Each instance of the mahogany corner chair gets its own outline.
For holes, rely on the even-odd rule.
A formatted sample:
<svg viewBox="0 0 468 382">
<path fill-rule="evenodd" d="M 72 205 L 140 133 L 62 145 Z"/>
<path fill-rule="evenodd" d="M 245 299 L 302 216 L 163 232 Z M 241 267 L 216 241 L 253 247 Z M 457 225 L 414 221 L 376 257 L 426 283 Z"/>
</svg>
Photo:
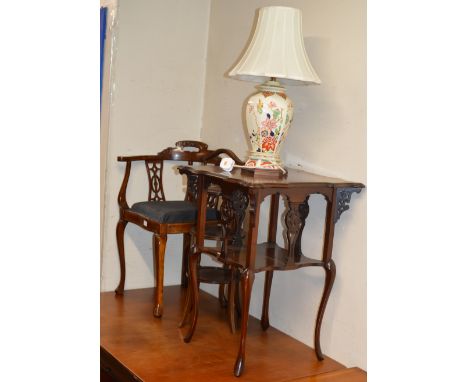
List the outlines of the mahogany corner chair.
<svg viewBox="0 0 468 382">
<path fill-rule="evenodd" d="M 186 140 L 176 142 L 175 147 L 169 147 L 155 155 L 143 155 L 126 157 L 118 156 L 117 161 L 126 162 L 125 175 L 119 192 L 118 199 L 120 218 L 116 228 L 117 242 L 121 274 L 119 284 L 115 290 L 116 294 L 123 294 L 126 274 L 125 264 L 124 233 L 126 225 L 130 222 L 144 229 L 153 233 L 154 270 L 156 287 L 155 303 L 153 313 L 155 317 L 161 317 L 163 313 L 163 291 L 165 250 L 168 234 L 183 234 L 183 247 L 181 283 L 184 288 L 188 285 L 188 257 L 191 239 L 190 232 L 196 226 L 197 210 L 197 176 L 188 176 L 186 195 L 184 201 L 166 201 L 162 180 L 164 161 L 183 161 L 191 165 L 195 163 L 219 165 L 223 153 L 234 160 L 236 164 L 245 164 L 231 150 L 227 149 L 208 150 L 208 145 L 202 142 Z M 149 184 L 148 201 L 134 203 L 130 208 L 126 199 L 126 191 L 130 175 L 131 166 L 134 161 L 144 161 Z M 219 195 L 218 190 L 211 190 L 207 209 L 208 225 L 217 225 L 218 212 L 216 208 L 218 203 Z M 220 301 L 223 305 L 224 291 L 221 297 L 221 283 L 220 285 Z M 185 150 L 190 148 L 198 150 Z M 219 284 L 218 280 L 212 281 Z"/>
</svg>

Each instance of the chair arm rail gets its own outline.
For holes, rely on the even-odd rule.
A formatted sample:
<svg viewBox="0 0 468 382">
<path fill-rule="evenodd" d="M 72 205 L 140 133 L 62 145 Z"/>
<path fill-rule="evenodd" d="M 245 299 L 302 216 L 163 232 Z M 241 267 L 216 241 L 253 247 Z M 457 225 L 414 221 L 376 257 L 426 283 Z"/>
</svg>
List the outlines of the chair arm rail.
<svg viewBox="0 0 468 382">
<path fill-rule="evenodd" d="M 122 162 L 143 161 L 160 161 L 161 157 L 158 155 L 138 155 L 136 156 L 119 156 L 117 157 L 117 161 Z"/>
<path fill-rule="evenodd" d="M 126 165 L 124 178 L 118 194 L 118 202 L 120 209 L 120 214 L 122 214 L 122 209 L 128 209 L 129 207 L 126 198 L 126 191 L 130 175 L 131 167 L 131 161 L 127 161 Z"/>
</svg>

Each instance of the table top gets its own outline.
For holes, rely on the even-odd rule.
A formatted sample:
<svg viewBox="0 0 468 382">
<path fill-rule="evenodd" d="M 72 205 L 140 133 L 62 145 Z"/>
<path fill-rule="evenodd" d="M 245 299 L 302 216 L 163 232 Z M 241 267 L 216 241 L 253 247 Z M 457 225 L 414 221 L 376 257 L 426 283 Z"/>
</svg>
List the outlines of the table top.
<svg viewBox="0 0 468 382">
<path fill-rule="evenodd" d="M 231 173 L 223 170 L 218 166 L 213 165 L 195 166 L 180 166 L 179 169 L 188 171 L 193 174 L 202 175 L 206 175 L 220 179 L 224 181 L 238 184 L 250 188 L 267 188 L 271 187 L 278 188 L 285 188 L 307 186 L 318 186 L 340 188 L 362 188 L 366 187 L 362 183 L 352 182 L 336 178 L 328 177 L 296 169 L 287 168 L 288 173 L 286 177 L 278 178 L 255 177 L 241 172 L 241 168 L 234 168 Z"/>
</svg>

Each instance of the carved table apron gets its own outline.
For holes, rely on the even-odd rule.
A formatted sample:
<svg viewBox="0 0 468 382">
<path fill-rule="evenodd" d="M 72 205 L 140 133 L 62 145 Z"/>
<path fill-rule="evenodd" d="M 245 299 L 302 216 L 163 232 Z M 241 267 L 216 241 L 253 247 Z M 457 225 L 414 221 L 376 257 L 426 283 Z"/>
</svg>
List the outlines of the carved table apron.
<svg viewBox="0 0 468 382">
<path fill-rule="evenodd" d="M 336 274 L 336 268 L 332 256 L 334 228 L 342 213 L 348 210 L 352 192 L 359 193 L 365 186 L 360 183 L 349 182 L 339 179 L 326 177 L 293 169 L 288 169 L 288 176 L 280 179 L 258 178 L 242 174 L 240 168 L 235 168 L 230 174 L 215 166 L 201 166 L 197 167 L 181 166 L 178 170 L 189 177 L 189 184 L 196 189 L 198 204 L 198 217 L 195 249 L 190 256 L 190 267 L 192 302 L 191 325 L 185 337 L 186 342 L 190 341 L 194 332 L 198 316 L 198 302 L 197 261 L 202 252 L 219 258 L 219 249 L 204 247 L 204 236 L 208 188 L 213 185 L 219 186 L 222 194 L 221 217 L 223 224 L 230 227 L 231 241 L 227 247 L 224 262 L 239 269 L 241 274 L 242 296 L 241 339 L 237 358 L 234 367 L 234 375 L 241 376 L 245 363 L 245 349 L 251 292 L 256 272 L 266 272 L 261 323 L 264 330 L 269 327 L 268 308 L 273 274 L 274 270 L 292 270 L 307 266 L 319 266 L 325 270 L 325 284 L 316 319 L 314 340 L 317 357 L 323 360 L 320 342 L 321 323 Z M 301 249 L 301 238 L 306 219 L 309 212 L 308 199 L 311 194 L 322 194 L 327 202 L 323 251 L 321 259 L 313 259 L 303 256 Z M 270 217 L 267 243 L 257 244 L 260 203 L 271 194 Z M 284 196 L 286 203 L 285 223 L 286 229 L 286 248 L 280 247 L 276 242 L 279 201 L 279 194 Z M 248 222 L 244 241 L 242 225 L 247 210 Z"/>
</svg>

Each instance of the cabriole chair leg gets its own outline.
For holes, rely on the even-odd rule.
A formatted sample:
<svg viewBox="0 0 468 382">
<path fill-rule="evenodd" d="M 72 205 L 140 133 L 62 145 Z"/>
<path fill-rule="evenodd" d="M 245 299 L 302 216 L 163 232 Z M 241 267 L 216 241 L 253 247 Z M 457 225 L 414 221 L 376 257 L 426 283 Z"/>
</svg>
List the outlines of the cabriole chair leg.
<svg viewBox="0 0 468 382">
<path fill-rule="evenodd" d="M 155 304 L 153 312 L 153 316 L 160 318 L 163 313 L 163 294 L 164 272 L 164 262 L 167 237 L 166 235 L 160 235 L 154 234 L 153 239 L 154 271 L 156 280 L 156 289 Z"/>
<path fill-rule="evenodd" d="M 127 223 L 127 221 L 120 219 L 116 227 L 116 233 L 118 252 L 119 256 L 120 270 L 120 281 L 116 289 L 115 288 L 115 293 L 119 294 L 123 294 L 124 290 L 125 281 L 126 273 L 125 263 L 124 240 L 124 233 Z"/>
</svg>

